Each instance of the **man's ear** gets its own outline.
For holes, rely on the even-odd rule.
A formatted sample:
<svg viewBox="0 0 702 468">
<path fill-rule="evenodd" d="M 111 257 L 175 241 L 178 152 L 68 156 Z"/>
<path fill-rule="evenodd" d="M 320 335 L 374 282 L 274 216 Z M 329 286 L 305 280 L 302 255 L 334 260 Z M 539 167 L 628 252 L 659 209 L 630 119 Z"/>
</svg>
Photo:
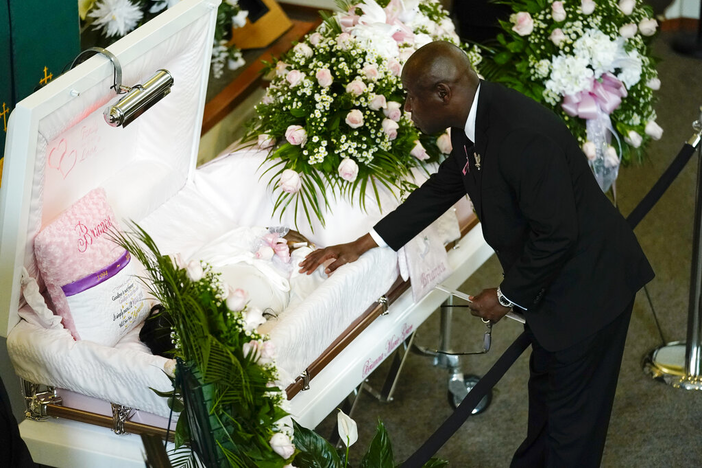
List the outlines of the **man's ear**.
<svg viewBox="0 0 702 468">
<path fill-rule="evenodd" d="M 435 91 L 440 100 L 447 104 L 451 98 L 451 89 L 447 84 L 443 83 L 438 83 L 436 86 Z"/>
</svg>

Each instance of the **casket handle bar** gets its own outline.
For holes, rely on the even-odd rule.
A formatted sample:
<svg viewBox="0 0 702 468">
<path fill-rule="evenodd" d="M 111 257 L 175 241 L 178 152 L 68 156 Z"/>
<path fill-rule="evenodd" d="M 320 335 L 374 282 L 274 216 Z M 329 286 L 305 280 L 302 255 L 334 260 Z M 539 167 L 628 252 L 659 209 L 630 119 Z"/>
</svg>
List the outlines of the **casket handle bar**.
<svg viewBox="0 0 702 468">
<path fill-rule="evenodd" d="M 377 301 L 378 304 L 382 307 L 382 311 L 381 315 L 388 315 L 389 313 L 389 302 L 388 298 L 384 295 L 382 295 Z"/>
<path fill-rule="evenodd" d="M 51 404 L 58 405 L 62 405 L 62 399 L 58 396 L 54 387 L 48 386 L 44 386 L 21 379 L 23 395 L 25 400 L 25 417 L 32 420 L 39 421 L 47 419 L 49 416 L 47 412 L 47 405 Z M 41 391 L 43 386 L 45 390 Z"/>
<path fill-rule="evenodd" d="M 119 101 L 108 106 L 104 111 L 104 117 L 107 124 L 114 127 L 127 126 L 164 97 L 169 94 L 174 83 L 174 79 L 168 70 L 162 69 L 157 70 L 153 75 L 142 84 L 137 84 L 132 87 L 122 85 L 122 68 L 116 56 L 106 49 L 99 47 L 92 47 L 80 53 L 72 62 L 70 68 L 74 67 L 82 56 L 99 54 L 108 58 L 112 64 L 114 69 L 112 89 L 119 95 L 126 94 Z"/>
</svg>

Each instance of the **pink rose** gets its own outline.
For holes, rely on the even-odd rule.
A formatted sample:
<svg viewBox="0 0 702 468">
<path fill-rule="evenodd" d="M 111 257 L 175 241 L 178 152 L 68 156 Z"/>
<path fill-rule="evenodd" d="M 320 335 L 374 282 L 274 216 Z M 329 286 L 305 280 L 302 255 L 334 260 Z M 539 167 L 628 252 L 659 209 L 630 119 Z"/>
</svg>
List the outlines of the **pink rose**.
<svg viewBox="0 0 702 468">
<path fill-rule="evenodd" d="M 307 140 L 307 136 L 306 132 L 304 128 L 298 125 L 292 125 L 287 128 L 285 134 L 286 140 L 293 145 L 304 145 Z"/>
<path fill-rule="evenodd" d="M 393 120 L 385 118 L 382 122 L 382 128 L 383 132 L 387 135 L 390 141 L 395 140 L 397 136 L 397 131 L 399 128 L 399 124 Z"/>
<path fill-rule="evenodd" d="M 655 90 L 659 90 L 661 85 L 661 82 L 659 78 L 653 78 L 649 80 L 648 80 L 646 84 L 646 86 L 655 91 Z"/>
<path fill-rule="evenodd" d="M 265 134 L 262 134 L 258 135 L 258 138 L 257 145 L 259 149 L 266 149 L 270 148 L 274 146 L 276 141 L 275 138 L 268 134 L 263 133 Z"/>
<path fill-rule="evenodd" d="M 402 66 L 399 61 L 393 58 L 392 58 L 388 60 L 387 65 L 388 70 L 395 76 L 400 76 L 402 71 Z"/>
<path fill-rule="evenodd" d="M 361 111 L 357 109 L 352 109 L 347 115 L 345 120 L 346 124 L 353 128 L 358 128 L 362 126 L 364 122 L 363 115 Z"/>
<path fill-rule="evenodd" d="M 356 79 L 348 84 L 346 87 L 346 92 L 358 96 L 362 94 L 366 91 L 367 87 L 363 81 Z"/>
<path fill-rule="evenodd" d="M 394 101 L 387 102 L 387 107 L 383 111 L 385 116 L 397 122 L 399 121 L 402 115 L 402 109 L 401 111 L 402 104 L 398 102 Z"/>
<path fill-rule="evenodd" d="M 263 342 L 259 340 L 253 340 L 243 344 L 242 349 L 243 354 L 253 360 L 257 364 L 262 365 L 272 363 L 275 358 L 275 345 L 270 341 Z"/>
<path fill-rule="evenodd" d="M 309 58 L 313 56 L 313 52 L 312 50 L 307 44 L 303 43 L 299 43 L 294 46 L 293 51 L 298 54 L 299 54 L 307 58 Z"/>
<path fill-rule="evenodd" d="M 317 46 L 321 41 L 322 39 L 322 35 L 319 33 L 315 32 L 309 36 L 309 41 L 313 46 Z"/>
<path fill-rule="evenodd" d="M 627 135 L 627 136 L 624 137 L 625 142 L 635 148 L 639 148 L 642 142 L 642 138 L 640 134 L 632 130 L 630 130 Z"/>
<path fill-rule="evenodd" d="M 636 4 L 636 0 L 620 0 L 618 4 L 618 8 L 621 10 L 624 15 L 631 15 L 634 9 Z"/>
<path fill-rule="evenodd" d="M 368 79 L 372 81 L 376 81 L 379 77 L 380 74 L 376 65 L 366 65 L 362 70 L 362 71 L 366 77 Z"/>
<path fill-rule="evenodd" d="M 623 25 L 620 29 L 619 32 L 622 37 L 627 39 L 635 36 L 637 32 L 637 25 L 632 23 L 631 23 Z"/>
<path fill-rule="evenodd" d="M 651 36 L 655 34 L 658 24 L 655 19 L 649 18 L 651 19 L 643 19 L 639 22 L 638 29 L 640 33 L 644 36 Z"/>
<path fill-rule="evenodd" d="M 278 61 L 276 64 L 276 75 L 278 76 L 282 76 L 287 74 L 287 67 L 288 65 L 286 63 L 282 61 Z"/>
<path fill-rule="evenodd" d="M 357 163 L 353 160 L 349 158 L 345 158 L 340 162 L 338 169 L 339 176 L 343 179 L 349 182 L 353 182 L 356 180 L 359 170 Z"/>
<path fill-rule="evenodd" d="M 611 145 L 606 148 L 604 157 L 604 161 L 605 167 L 613 168 L 618 166 L 620 162 L 616 149 Z"/>
<path fill-rule="evenodd" d="M 204 271 L 199 261 L 193 260 L 187 264 L 185 269 L 188 277 L 191 281 L 196 282 L 200 281 L 204 275 Z"/>
<path fill-rule="evenodd" d="M 514 24 L 512 30 L 516 32 L 519 36 L 526 36 L 532 33 L 534 25 L 533 20 L 528 12 L 520 12 L 515 15 L 512 15 L 511 20 Z"/>
<path fill-rule="evenodd" d="M 581 4 L 581 8 L 584 15 L 589 15 L 593 13 L 596 6 L 596 4 L 594 0 L 582 0 Z"/>
<path fill-rule="evenodd" d="M 297 70 L 293 70 L 289 72 L 288 72 L 286 76 L 286 79 L 292 87 L 294 87 L 298 85 L 305 78 L 305 74 Z"/>
<path fill-rule="evenodd" d="M 596 147 L 593 141 L 587 141 L 587 142 L 583 144 L 582 149 L 583 152 L 590 161 L 594 161 L 595 160 L 597 155 L 596 152 Z"/>
<path fill-rule="evenodd" d="M 382 108 L 386 108 L 387 107 L 387 103 L 386 98 L 384 95 L 374 95 L 370 100 L 368 106 L 371 110 L 377 111 Z"/>
<path fill-rule="evenodd" d="M 549 37 L 550 40 L 557 46 L 566 38 L 564 33 L 563 32 L 560 28 L 555 28 L 557 29 L 554 29 Z"/>
<path fill-rule="evenodd" d="M 324 87 L 328 87 L 332 84 L 333 80 L 332 75 L 330 70 L 326 68 L 317 70 L 316 77 L 320 86 Z"/>
<path fill-rule="evenodd" d="M 343 50 L 347 50 L 349 45 L 349 41 L 351 40 L 351 34 L 345 32 L 340 34 L 337 38 L 337 46 Z"/>
<path fill-rule="evenodd" d="M 289 169 L 285 169 L 281 175 L 278 185 L 283 191 L 291 194 L 296 193 L 301 189 L 301 179 L 299 174 L 293 170 Z"/>
<path fill-rule="evenodd" d="M 419 140 L 415 140 L 415 145 L 413 149 L 411 150 L 410 154 L 416 158 L 421 161 L 423 161 L 429 158 L 429 156 Z"/>
<path fill-rule="evenodd" d="M 227 286 L 227 290 L 226 303 L 227 308 L 232 311 L 239 311 L 243 309 L 246 305 L 248 301 L 248 296 L 247 292 L 242 289 L 234 289 L 230 286 Z"/>
<path fill-rule="evenodd" d="M 552 17 L 556 22 L 560 22 L 564 21 L 567 16 L 565 10 L 561 1 L 554 1 L 551 5 L 552 13 Z"/>
<path fill-rule="evenodd" d="M 452 144 L 449 131 L 447 131 L 440 136 L 437 140 L 437 146 L 442 153 L 446 154 L 450 154 L 452 150 Z"/>
<path fill-rule="evenodd" d="M 405 47 L 407 48 L 403 48 L 400 50 L 399 57 L 400 61 L 405 62 L 408 60 L 411 55 L 415 52 L 415 48 L 409 47 Z M 420 47 L 425 44 L 416 44 L 415 46 L 416 48 L 420 48 Z M 421 35 L 424 36 L 428 36 L 426 35 Z"/>
<path fill-rule="evenodd" d="M 645 133 L 655 140 L 660 140 L 663 134 L 663 129 L 654 121 L 649 121 L 645 127 Z"/>
</svg>

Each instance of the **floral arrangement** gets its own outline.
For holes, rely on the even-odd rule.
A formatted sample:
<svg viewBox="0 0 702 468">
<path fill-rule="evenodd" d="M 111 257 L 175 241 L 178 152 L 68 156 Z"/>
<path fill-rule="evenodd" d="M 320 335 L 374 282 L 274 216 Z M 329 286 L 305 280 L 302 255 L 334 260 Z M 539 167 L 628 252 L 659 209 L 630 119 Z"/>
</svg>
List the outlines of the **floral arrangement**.
<svg viewBox="0 0 702 468">
<path fill-rule="evenodd" d="M 153 239 L 138 225 L 132 224 L 133 232 L 110 232 L 112 239 L 132 254 L 145 267 L 146 277 L 140 278 L 162 307 L 160 318 L 170 323 L 172 348 L 168 353 L 177 359 L 173 393 L 156 392 L 167 399 L 174 411 L 180 412 L 175 434 L 176 450 L 171 458 L 175 466 L 194 466 L 250 468 L 315 468 L 321 466 L 332 468 L 345 468 L 349 466 L 349 448 L 359 439 L 355 421 L 340 411 L 337 416 L 339 434 L 347 449 L 339 451 L 316 433 L 297 424 L 288 413 L 288 403 L 283 389 L 285 385 L 275 364 L 275 347 L 268 337 L 261 335 L 255 330 L 265 322 L 261 310 L 248 306 L 248 293 L 224 283 L 206 262 L 196 261 L 184 262 L 179 255 L 169 256 L 161 254 Z M 391 442 L 383 425 L 379 422 L 376 433 L 361 463 L 361 467 L 394 468 Z M 264 237 L 256 256 L 289 258 L 289 252 L 275 233 Z M 424 468 L 442 468 L 447 462 L 432 458 Z M 201 426 L 202 418 L 207 420 L 210 427 Z M 201 391 L 205 398 L 192 397 Z M 199 419 L 189 412 L 199 414 Z"/>
<path fill-rule="evenodd" d="M 79 12 L 83 29 L 92 28 L 100 32 L 104 40 L 111 42 L 124 36 L 142 24 L 148 21 L 166 9 L 178 4 L 180 0 L 79 0 Z M 244 27 L 249 12 L 240 8 L 237 0 L 223 0 L 218 9 L 212 58 L 212 69 L 214 77 L 219 78 L 222 74 L 226 64 L 230 70 L 234 70 L 244 65 L 244 61 L 240 50 L 233 45 L 227 45 L 232 35 L 232 28 Z"/>
<path fill-rule="evenodd" d="M 379 205 L 378 185 L 407 191 L 413 186 L 407 180 L 411 170 L 450 152 L 450 139 L 446 133 L 441 137 L 420 134 L 403 108 L 404 99 L 400 77 L 403 64 L 416 49 L 431 41 L 444 40 L 459 45 L 453 24 L 437 0 L 364 0 L 356 3 L 338 2 L 343 12 L 332 17 L 326 16 L 323 24 L 279 60 L 269 64 L 268 72 L 274 76 L 263 100 L 256 108 L 258 116 L 252 123 L 249 137 L 257 138 L 257 147 L 270 150 L 266 159 L 272 162 L 270 183 L 280 189 L 274 211 L 284 211 L 294 200 L 295 223 L 301 208 L 309 222 L 315 215 L 324 226 L 324 212 L 328 205 L 327 192 L 347 196 L 353 201 L 356 197 L 365 210 L 366 191 L 372 190 Z M 466 49 L 471 61 L 476 65 L 481 59 L 478 48 Z"/>
<path fill-rule="evenodd" d="M 616 178 L 620 162 L 641 161 L 646 143 L 661 138 L 663 131 L 656 122 L 654 91 L 659 90 L 660 84 L 649 45 L 657 30 L 657 22 L 652 17 L 652 9 L 640 0 L 570 0 L 563 1 L 531 0 L 516 0 L 511 3 L 514 12 L 509 21 L 500 21 L 505 33 L 498 35 L 499 47 L 495 50 L 494 63 L 481 69 L 488 79 L 502 82 L 546 105 L 560 115 L 581 144 L 601 188 L 607 191 Z"/>
<path fill-rule="evenodd" d="M 212 398 L 207 410 L 212 424 L 211 432 L 217 435 L 214 445 L 222 466 L 282 468 L 291 462 L 296 452 L 293 442 L 293 423 L 286 410 L 287 402 L 275 362 L 275 348 L 268 338 L 257 333 L 255 329 L 265 321 L 260 310 L 247 305 L 247 293 L 224 283 L 207 263 L 194 261 L 185 264 L 178 256 L 163 256 L 150 236 L 136 224 L 133 233 L 113 233 L 116 242 L 126 249 L 144 265 L 147 275 L 143 280 L 152 294 L 161 304 L 171 324 L 174 357 L 181 360 Z M 188 408 L 176 404 L 177 399 L 171 398 L 175 410 L 182 410 L 176 429 L 176 446 L 183 448 L 192 447 L 192 430 L 189 426 Z M 182 388 L 176 388 L 176 392 L 182 393 Z"/>
</svg>

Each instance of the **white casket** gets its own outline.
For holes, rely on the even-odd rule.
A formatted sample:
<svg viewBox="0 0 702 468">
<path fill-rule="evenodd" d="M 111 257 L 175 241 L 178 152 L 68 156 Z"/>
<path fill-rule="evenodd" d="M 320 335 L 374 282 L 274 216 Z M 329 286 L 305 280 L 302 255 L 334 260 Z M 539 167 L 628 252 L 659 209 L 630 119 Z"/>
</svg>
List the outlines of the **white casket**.
<svg viewBox="0 0 702 468">
<path fill-rule="evenodd" d="M 158 69 L 167 69 L 175 79 L 171 93 L 124 129 L 110 127 L 104 121 L 102 111 L 114 97 L 112 64 L 104 56 L 93 57 L 18 104 L 9 122 L 0 205 L 0 333 L 8 337 L 8 350 L 17 374 L 28 383 L 52 386 L 63 400 L 50 414 L 101 424 L 111 421 L 112 407 L 132 408 L 130 431 L 150 430 L 147 426 L 166 428 L 169 411 L 165 401 L 148 388 L 168 391 L 172 385 L 163 370 L 168 360 L 151 354 L 138 340 L 138 329 L 112 348 L 89 341 L 75 341 L 48 307 L 24 301 L 23 290 L 41 284 L 32 244 L 38 231 L 93 188 L 103 187 L 118 218 L 136 220 L 151 234 L 165 253 L 179 252 L 188 257 L 240 226 L 294 225 L 290 214 L 271 219 L 274 195 L 257 174 L 264 155 L 254 150 L 225 154 L 200 169 L 195 170 L 218 0 L 185 0 L 110 47 L 122 66 L 124 85 L 142 83 Z M 415 305 L 408 290 L 395 299 L 386 314 L 378 317 L 378 299 L 397 282 L 397 255 L 388 248 L 371 250 L 354 264 L 346 265 L 299 303 L 282 313 L 270 334 L 280 352 L 278 366 L 294 377 L 306 371 L 314 377 L 307 392 L 290 391 L 293 416 L 305 426 L 314 427 L 446 299 L 446 294 L 435 290 Z M 118 437 L 106 428 L 65 419 L 25 420 L 19 426 L 36 462 L 58 467 L 143 466 L 141 440 L 134 434 Z M 327 219 L 327 227 L 299 225 L 300 232 L 319 245 L 349 241 L 364 233 L 383 216 L 377 209 L 365 213 L 339 199 Z M 491 253 L 478 229 L 470 229 L 448 254 L 455 273 L 443 283 L 455 290 Z M 391 193 L 382 193 L 385 210 L 397 204 Z M 464 206 L 459 218 L 469 223 L 470 213 Z"/>
</svg>

